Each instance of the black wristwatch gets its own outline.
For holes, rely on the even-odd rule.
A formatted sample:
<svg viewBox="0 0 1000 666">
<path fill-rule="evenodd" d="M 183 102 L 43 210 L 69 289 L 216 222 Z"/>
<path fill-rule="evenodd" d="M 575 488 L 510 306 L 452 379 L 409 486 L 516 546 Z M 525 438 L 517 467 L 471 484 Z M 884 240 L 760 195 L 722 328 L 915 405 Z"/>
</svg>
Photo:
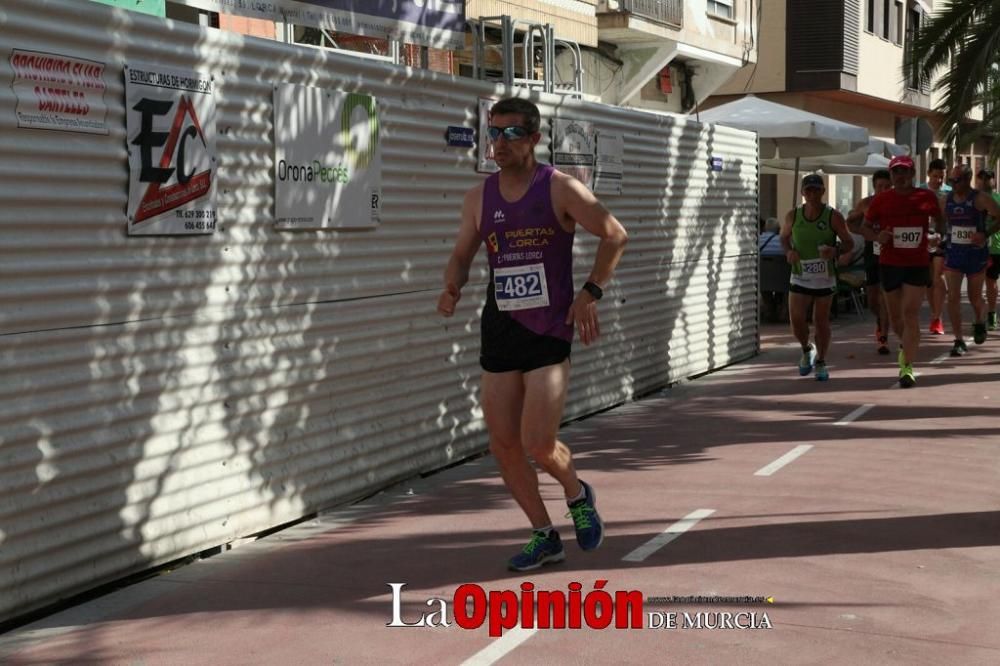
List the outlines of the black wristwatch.
<svg viewBox="0 0 1000 666">
<path fill-rule="evenodd" d="M 586 291 L 596 300 L 600 300 L 603 295 L 603 290 L 596 284 L 592 282 L 588 281 L 583 284 L 582 289 Z"/>
</svg>

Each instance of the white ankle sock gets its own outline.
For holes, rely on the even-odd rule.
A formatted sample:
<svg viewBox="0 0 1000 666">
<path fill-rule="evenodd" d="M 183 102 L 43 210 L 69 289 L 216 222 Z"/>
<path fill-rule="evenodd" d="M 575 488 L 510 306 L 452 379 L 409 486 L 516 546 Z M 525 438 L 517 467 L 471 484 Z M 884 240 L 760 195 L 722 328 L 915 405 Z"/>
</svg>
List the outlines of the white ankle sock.
<svg viewBox="0 0 1000 666">
<path fill-rule="evenodd" d="M 579 493 L 576 497 L 572 498 L 567 498 L 567 504 L 571 505 L 576 502 L 580 501 L 586 497 L 586 491 L 585 487 L 581 484 L 581 489 Z"/>
</svg>

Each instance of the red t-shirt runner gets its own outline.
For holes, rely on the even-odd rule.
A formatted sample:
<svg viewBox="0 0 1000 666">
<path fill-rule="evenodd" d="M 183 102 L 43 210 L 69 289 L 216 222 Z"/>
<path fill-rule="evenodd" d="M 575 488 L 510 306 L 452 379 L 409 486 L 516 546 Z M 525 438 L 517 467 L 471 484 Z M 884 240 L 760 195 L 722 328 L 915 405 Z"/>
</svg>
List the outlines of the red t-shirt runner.
<svg viewBox="0 0 1000 666">
<path fill-rule="evenodd" d="M 880 264 L 895 266 L 914 267 L 928 266 L 930 261 L 928 246 L 929 216 L 933 216 L 939 209 L 938 196 L 929 190 L 921 188 L 913 188 L 908 194 L 901 194 L 894 189 L 877 194 L 871 202 L 866 213 L 866 218 L 880 229 L 891 232 L 893 236 L 892 242 L 882 246 L 879 258 Z"/>
</svg>

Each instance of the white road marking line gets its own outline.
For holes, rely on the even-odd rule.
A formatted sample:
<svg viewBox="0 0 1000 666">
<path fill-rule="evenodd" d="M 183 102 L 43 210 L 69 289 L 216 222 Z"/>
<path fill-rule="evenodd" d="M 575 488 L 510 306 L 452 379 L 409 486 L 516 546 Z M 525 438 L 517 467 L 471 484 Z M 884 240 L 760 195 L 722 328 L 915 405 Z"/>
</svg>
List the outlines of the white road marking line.
<svg viewBox="0 0 1000 666">
<path fill-rule="evenodd" d="M 535 629 L 526 629 L 519 626 L 508 630 L 499 638 L 495 640 L 489 645 L 463 662 L 461 666 L 491 666 L 527 640 L 539 630 Z"/>
<path fill-rule="evenodd" d="M 950 357 L 950 351 L 942 354 L 930 361 L 930 365 L 936 365 L 942 363 Z"/>
<path fill-rule="evenodd" d="M 810 444 L 798 446 L 776 460 L 755 472 L 754 476 L 770 476 L 783 467 L 792 462 L 814 447 Z"/>
<path fill-rule="evenodd" d="M 849 424 L 859 418 L 873 408 L 876 404 L 864 404 L 833 424 L 836 426 L 841 426 Z"/>
<path fill-rule="evenodd" d="M 623 561 L 636 562 L 641 562 L 657 551 L 664 547 L 694 526 L 701 520 L 713 514 L 716 510 L 708 509 L 699 509 L 690 513 L 682 519 L 671 525 L 663 532 L 623 557 Z"/>
</svg>

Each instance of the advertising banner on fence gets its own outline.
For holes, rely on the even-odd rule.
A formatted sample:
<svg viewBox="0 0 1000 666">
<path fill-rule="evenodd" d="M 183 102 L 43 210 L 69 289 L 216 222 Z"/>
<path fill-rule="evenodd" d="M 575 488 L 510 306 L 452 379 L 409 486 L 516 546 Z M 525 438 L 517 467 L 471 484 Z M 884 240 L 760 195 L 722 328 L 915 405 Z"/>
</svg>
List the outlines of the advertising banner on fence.
<svg viewBox="0 0 1000 666">
<path fill-rule="evenodd" d="M 275 227 L 281 229 L 371 228 L 378 226 L 381 210 L 381 161 L 380 128 L 376 99 L 366 95 L 283 83 L 274 88 L 275 182 Z"/>
<path fill-rule="evenodd" d="M 592 187 L 595 161 L 595 131 L 592 122 L 557 118 L 552 121 L 552 148 L 553 158 L 552 163 L 557 169 L 575 177 L 588 187 Z"/>
<path fill-rule="evenodd" d="M 216 114 L 213 78 L 207 74 L 134 63 L 125 67 L 126 124 L 130 174 L 128 206 L 128 234 L 135 235 L 211 234 L 216 228 L 215 192 L 216 158 Z"/>
<path fill-rule="evenodd" d="M 326 29 L 334 31 L 380 38 L 397 37 L 408 43 L 444 49 L 462 49 L 465 45 L 465 0 L 270 0 L 263 2 L 252 0 L 174 0 L 179 3 L 200 9 Z"/>
<path fill-rule="evenodd" d="M 594 192 L 600 194 L 622 194 L 624 168 L 623 164 L 624 154 L 624 145 L 622 133 L 600 131 L 597 136 L 597 146 L 596 165 L 594 177 Z"/>
<path fill-rule="evenodd" d="M 10 56 L 10 62 L 13 72 L 12 88 L 16 99 L 17 126 L 21 128 L 63 131 L 107 135 L 109 131 L 106 121 L 107 108 L 104 99 L 106 87 L 104 79 L 105 63 L 51 53 L 13 49 Z"/>
</svg>

